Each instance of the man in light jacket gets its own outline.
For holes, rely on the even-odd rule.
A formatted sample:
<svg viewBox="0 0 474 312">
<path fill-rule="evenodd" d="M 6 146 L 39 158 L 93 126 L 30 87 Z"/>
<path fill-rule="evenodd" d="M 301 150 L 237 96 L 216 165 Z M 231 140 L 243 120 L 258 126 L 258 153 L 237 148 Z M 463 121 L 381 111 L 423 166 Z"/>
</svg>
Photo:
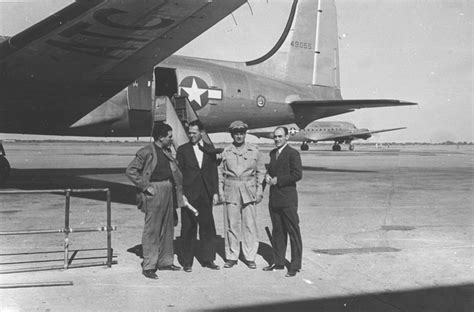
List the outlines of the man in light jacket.
<svg viewBox="0 0 474 312">
<path fill-rule="evenodd" d="M 257 228 L 256 217 L 256 204 L 260 203 L 263 197 L 262 184 L 265 174 L 265 170 L 262 158 L 257 146 L 245 142 L 246 132 L 248 128 L 247 124 L 241 121 L 233 121 L 229 127 L 229 131 L 233 139 L 233 143 L 225 148 L 222 154 L 222 159 L 219 168 L 219 193 L 220 201 L 224 203 L 224 211 L 225 249 L 226 261 L 223 268 L 230 268 L 237 264 L 240 251 L 240 243 L 242 240 L 242 250 L 246 261 L 246 265 L 251 269 L 256 269 L 256 265 L 255 260 L 258 248 Z"/>
</svg>

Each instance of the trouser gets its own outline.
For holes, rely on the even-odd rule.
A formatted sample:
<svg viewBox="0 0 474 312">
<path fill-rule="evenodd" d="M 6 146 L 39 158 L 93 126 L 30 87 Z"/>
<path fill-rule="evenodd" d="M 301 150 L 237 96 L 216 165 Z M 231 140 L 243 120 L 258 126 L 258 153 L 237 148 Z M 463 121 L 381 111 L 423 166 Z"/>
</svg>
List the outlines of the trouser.
<svg viewBox="0 0 474 312">
<path fill-rule="evenodd" d="M 195 217 L 193 213 L 187 208 L 181 208 L 181 219 L 182 225 L 181 232 L 181 236 L 183 243 L 180 262 L 185 266 L 192 266 L 196 242 L 197 228 L 199 224 L 199 236 L 202 248 L 202 261 L 205 262 L 214 261 L 216 252 L 215 245 L 216 233 L 215 224 L 212 211 L 212 199 L 208 196 L 207 192 L 202 192 L 198 198 L 190 202 L 192 206 L 196 208 L 199 212 L 198 217 Z"/>
<path fill-rule="evenodd" d="M 241 203 L 226 203 L 224 210 L 225 249 L 226 260 L 237 260 L 240 252 L 240 241 L 242 241 L 242 249 L 244 257 L 248 261 L 255 261 L 256 256 L 258 249 L 258 243 L 256 217 L 256 206 L 254 202 L 245 204 Z"/>
<path fill-rule="evenodd" d="M 155 270 L 159 267 L 165 266 L 173 264 L 173 258 L 174 254 L 173 243 L 174 230 L 173 219 L 173 187 L 170 181 L 162 181 L 158 182 L 152 182 L 151 184 L 156 194 L 152 196 L 147 195 L 145 205 L 145 223 L 142 237 L 143 259 L 143 270 Z"/>
<path fill-rule="evenodd" d="M 291 257 L 290 270 L 297 270 L 301 269 L 302 255 L 302 242 L 299 225 L 299 220 L 297 212 L 297 207 L 275 208 L 270 207 L 270 215 L 273 227 L 272 234 L 272 241 L 274 253 L 274 264 L 279 265 L 285 265 L 285 257 L 287 245 L 287 237 L 290 236 L 291 252 Z"/>
</svg>

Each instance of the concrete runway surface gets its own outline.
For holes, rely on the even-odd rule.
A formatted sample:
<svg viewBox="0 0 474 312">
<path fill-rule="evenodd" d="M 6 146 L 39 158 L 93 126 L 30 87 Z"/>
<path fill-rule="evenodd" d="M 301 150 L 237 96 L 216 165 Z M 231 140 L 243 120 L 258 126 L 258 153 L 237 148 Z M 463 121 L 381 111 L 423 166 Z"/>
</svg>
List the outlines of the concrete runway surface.
<svg viewBox="0 0 474 312">
<path fill-rule="evenodd" d="M 302 153 L 305 177 L 298 185 L 300 203 L 299 212 L 303 243 L 303 269 L 295 278 L 284 278 L 285 271 L 265 272 L 261 270 L 271 257 L 271 247 L 264 228 L 271 225 L 267 209 L 268 191 L 259 207 L 258 216 L 260 246 L 256 270 L 249 269 L 241 262 L 234 268 L 215 271 L 203 268 L 195 261 L 192 273 L 159 271 L 159 280 L 148 280 L 141 275 L 139 252 L 144 217 L 134 206 L 134 190 L 124 175 L 124 169 L 142 143 L 28 142 L 6 143 L 5 148 L 13 168 L 7 190 L 18 190 L 80 188 L 110 188 L 112 193 L 112 224 L 119 228 L 112 234 L 115 259 L 119 262 L 111 268 L 91 267 L 24 273 L 0 274 L 0 284 L 12 283 L 73 281 L 73 286 L 40 287 L 0 289 L 0 311 L 318 311 L 472 311 L 474 307 L 473 240 L 474 213 L 473 178 L 473 146 L 393 146 L 381 150 L 369 145 L 358 145 L 356 151 L 331 152 L 328 145 L 312 145 L 310 151 Z M 59 194 L 36 195 L 0 195 L 0 231 L 35 229 L 56 229 L 64 227 L 64 196 Z M 43 251 L 62 251 L 64 234 L 0 236 L 0 270 L 62 264 L 62 253 L 34 254 Z M 71 228 L 106 225 L 104 195 L 90 194 L 71 197 Z M 105 252 L 84 250 L 105 247 L 106 235 L 101 233 L 71 233 L 70 250 L 79 250 L 71 263 L 75 264 L 105 256 Z M 223 214 L 221 206 L 215 206 L 214 212 L 219 240 L 217 264 L 223 265 Z M 180 225 L 175 228 L 176 250 L 180 247 Z M 260 146 L 267 160 L 271 145 Z M 15 253 L 27 255 L 7 256 Z"/>
</svg>

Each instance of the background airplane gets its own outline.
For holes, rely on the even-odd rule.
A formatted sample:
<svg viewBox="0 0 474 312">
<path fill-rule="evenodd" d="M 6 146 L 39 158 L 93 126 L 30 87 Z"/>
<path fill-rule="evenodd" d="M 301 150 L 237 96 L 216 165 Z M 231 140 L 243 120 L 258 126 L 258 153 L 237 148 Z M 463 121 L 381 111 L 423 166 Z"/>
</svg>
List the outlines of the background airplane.
<svg viewBox="0 0 474 312">
<path fill-rule="evenodd" d="M 247 62 L 229 62 L 170 55 L 241 4 L 244 1 L 183 1 L 177 6 L 164 1 L 116 1 L 77 2 L 17 35 L 0 44 L 0 100 L 0 132 L 61 135 L 114 136 L 148 136 L 151 132 L 155 99 L 162 96 L 172 98 L 176 95 L 184 96 L 210 132 L 225 131 L 230 121 L 243 118 L 252 129 L 295 122 L 301 128 L 313 120 L 353 111 L 360 108 L 411 105 L 415 103 L 383 99 L 342 100 L 340 88 L 337 19 L 334 0 L 294 0 L 286 24 L 278 41 L 265 55 Z M 6 162 L 5 157 L 1 156 L 0 161 Z"/>
<path fill-rule="evenodd" d="M 306 152 L 309 148 L 308 143 L 315 143 L 321 141 L 334 141 L 332 148 L 333 151 L 341 151 L 341 143 L 349 144 L 349 150 L 354 150 L 353 140 L 362 139 L 366 140 L 376 133 L 407 129 L 403 127 L 371 131 L 365 128 L 358 129 L 353 123 L 338 121 L 322 122 L 314 121 L 303 129 L 301 129 L 294 127 L 289 127 L 289 141 L 298 142 L 302 142 L 301 150 Z M 273 129 L 257 129 L 253 130 L 249 130 L 249 134 L 259 137 L 273 139 Z"/>
</svg>

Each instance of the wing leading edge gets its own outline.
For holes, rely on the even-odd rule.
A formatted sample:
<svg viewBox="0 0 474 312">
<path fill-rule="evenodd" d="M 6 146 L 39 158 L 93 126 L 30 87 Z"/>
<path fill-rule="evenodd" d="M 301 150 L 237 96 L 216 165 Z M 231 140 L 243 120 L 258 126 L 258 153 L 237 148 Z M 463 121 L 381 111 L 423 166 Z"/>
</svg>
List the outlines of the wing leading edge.
<svg viewBox="0 0 474 312">
<path fill-rule="evenodd" d="M 11 133 L 67 134 L 69 126 L 128 86 L 136 79 L 147 72 L 152 72 L 153 67 L 185 45 L 243 4 L 245 0 L 79 0 L 56 13 L 18 34 L 0 43 L 0 132 Z"/>
</svg>

